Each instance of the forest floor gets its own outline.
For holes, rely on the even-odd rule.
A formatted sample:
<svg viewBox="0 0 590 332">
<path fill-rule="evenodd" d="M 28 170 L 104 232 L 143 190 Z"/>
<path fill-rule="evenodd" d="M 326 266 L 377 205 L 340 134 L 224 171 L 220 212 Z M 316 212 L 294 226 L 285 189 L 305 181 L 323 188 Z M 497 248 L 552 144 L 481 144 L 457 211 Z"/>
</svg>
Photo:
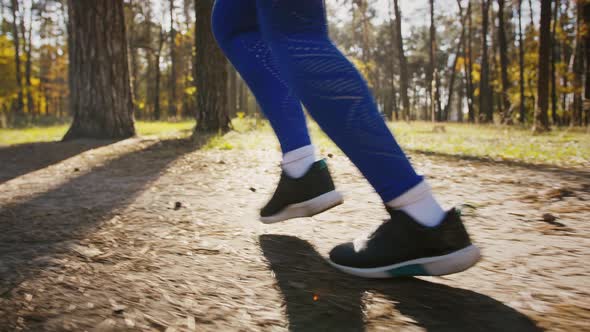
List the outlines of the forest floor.
<svg viewBox="0 0 590 332">
<path fill-rule="evenodd" d="M 438 153 L 410 153 L 415 167 L 428 178 L 439 198 L 448 207 L 462 204 L 466 223 L 475 243 L 482 248 L 483 261 L 464 273 L 445 277 L 386 280 L 365 280 L 345 275 L 331 268 L 323 259 L 333 246 L 374 229 L 386 216 L 378 197 L 339 150 L 323 148 L 338 187 L 345 195 L 345 204 L 313 218 L 301 219 L 266 226 L 257 221 L 257 210 L 270 195 L 279 176 L 279 154 L 275 147 L 233 148 L 203 139 L 198 143 L 181 138 L 163 140 L 146 137 L 116 142 L 81 141 L 61 143 L 41 143 L 0 147 L 0 331 L 142 331 L 280 331 L 285 330 L 454 331 L 458 330 L 531 331 L 547 330 L 590 331 L 590 173 L 586 167 L 569 168 L 535 165 L 515 161 L 485 160 Z"/>
</svg>

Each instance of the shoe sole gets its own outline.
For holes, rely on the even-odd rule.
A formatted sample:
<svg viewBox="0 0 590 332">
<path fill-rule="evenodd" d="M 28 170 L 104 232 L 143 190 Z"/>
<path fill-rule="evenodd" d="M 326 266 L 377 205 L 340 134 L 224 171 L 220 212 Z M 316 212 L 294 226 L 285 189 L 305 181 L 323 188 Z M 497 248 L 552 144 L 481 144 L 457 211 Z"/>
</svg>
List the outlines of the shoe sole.
<svg viewBox="0 0 590 332">
<path fill-rule="evenodd" d="M 266 217 L 261 217 L 260 220 L 262 223 L 269 224 L 275 223 L 289 219 L 305 217 L 310 217 L 330 209 L 343 203 L 343 197 L 338 191 L 331 191 L 304 202 L 289 205 L 278 213 L 274 215 Z"/>
<path fill-rule="evenodd" d="M 462 249 L 443 256 L 427 257 L 408 261 L 392 265 L 375 268 L 356 268 L 339 265 L 329 260 L 331 265 L 345 273 L 366 278 L 386 278 L 416 276 L 439 276 L 452 274 L 464 271 L 476 264 L 480 260 L 481 256 L 479 248 L 474 245 L 471 245 Z"/>
</svg>

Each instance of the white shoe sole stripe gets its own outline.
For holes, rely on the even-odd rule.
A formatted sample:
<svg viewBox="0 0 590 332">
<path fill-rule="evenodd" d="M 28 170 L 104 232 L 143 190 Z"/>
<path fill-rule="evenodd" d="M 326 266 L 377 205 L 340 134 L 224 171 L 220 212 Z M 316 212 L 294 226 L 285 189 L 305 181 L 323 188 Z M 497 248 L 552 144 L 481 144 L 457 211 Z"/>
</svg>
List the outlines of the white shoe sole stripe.
<svg viewBox="0 0 590 332">
<path fill-rule="evenodd" d="M 294 218 L 310 217 L 343 203 L 343 198 L 341 194 L 334 190 L 316 197 L 310 200 L 295 204 L 289 205 L 278 213 L 272 216 L 265 217 L 261 217 L 260 221 L 266 224 L 270 224 Z"/>
</svg>

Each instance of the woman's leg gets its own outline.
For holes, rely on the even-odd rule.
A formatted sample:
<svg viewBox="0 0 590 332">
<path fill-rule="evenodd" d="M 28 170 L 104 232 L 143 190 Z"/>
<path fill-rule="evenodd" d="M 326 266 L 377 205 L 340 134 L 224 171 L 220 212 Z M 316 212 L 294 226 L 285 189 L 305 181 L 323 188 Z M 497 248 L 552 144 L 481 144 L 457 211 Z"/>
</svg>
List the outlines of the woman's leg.
<svg viewBox="0 0 590 332">
<path fill-rule="evenodd" d="M 349 157 L 361 171 L 385 201 L 392 218 L 380 226 L 369 237 L 338 245 L 330 253 L 330 262 L 336 267 L 348 273 L 366 277 L 381 278 L 394 276 L 439 275 L 454 273 L 467 269 L 479 260 L 479 249 L 472 244 L 461 220 L 460 214 L 454 209 L 445 214 L 434 198 L 428 186 L 415 171 L 389 131 L 378 111 L 366 83 L 356 69 L 336 48 L 329 39 L 323 0 L 257 0 L 259 19 L 265 39 L 269 42 L 282 74 L 323 129 Z"/>
<path fill-rule="evenodd" d="M 281 72 L 319 125 L 356 165 L 386 203 L 420 183 L 422 179 L 415 171 L 387 127 L 378 110 L 366 83 L 355 67 L 345 58 L 329 39 L 323 0 L 257 0 L 259 20 L 264 37 L 271 46 Z"/>
<path fill-rule="evenodd" d="M 307 129 L 305 117 L 301 107 L 299 99 L 295 96 L 279 73 L 269 47 L 262 37 L 258 26 L 256 4 L 255 0 L 216 0 L 212 17 L 213 32 L 220 46 L 228 58 L 251 89 L 265 115 L 269 120 L 278 138 L 284 154 L 311 144 Z"/>
<path fill-rule="evenodd" d="M 271 48 L 263 39 L 258 25 L 256 0 L 217 0 L 214 7 L 212 21 L 214 34 L 221 48 L 249 86 L 279 139 L 283 152 L 282 167 L 284 171 L 275 193 L 266 206 L 261 209 L 261 221 L 271 223 L 298 217 L 309 217 L 342 203 L 342 197 L 336 190 L 324 161 L 315 161 L 314 148 L 311 144 L 302 107 L 300 102 L 281 75 L 271 52 Z"/>
</svg>

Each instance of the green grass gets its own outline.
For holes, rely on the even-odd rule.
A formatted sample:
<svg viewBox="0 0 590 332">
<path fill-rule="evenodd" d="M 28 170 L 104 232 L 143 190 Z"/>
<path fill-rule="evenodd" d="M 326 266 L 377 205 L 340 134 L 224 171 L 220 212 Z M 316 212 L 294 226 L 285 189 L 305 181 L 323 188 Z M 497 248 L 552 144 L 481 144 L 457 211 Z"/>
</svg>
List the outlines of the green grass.
<svg viewBox="0 0 590 332">
<path fill-rule="evenodd" d="M 575 167 L 590 165 L 590 134 L 582 128 L 568 129 L 555 129 L 551 132 L 539 135 L 533 135 L 530 130 L 514 126 L 480 125 L 458 124 L 454 123 L 436 124 L 444 126 L 445 132 L 433 132 L 434 124 L 427 122 L 396 122 L 389 124 L 396 138 L 404 149 L 412 151 L 429 152 L 452 155 L 487 158 L 495 160 L 503 160 L 518 161 L 534 164 L 544 164 Z M 241 119 L 233 121 L 236 131 L 212 139 L 204 148 L 223 149 L 245 149 L 265 147 L 270 147 L 278 149 L 278 144 L 267 122 L 261 121 L 255 125 L 253 120 Z M 321 131 L 318 126 L 312 123 L 310 129 L 314 142 L 324 153 L 337 150 L 334 144 Z"/>
<path fill-rule="evenodd" d="M 195 125 L 195 122 L 191 120 L 185 120 L 178 122 L 148 122 L 140 121 L 136 122 L 136 128 L 138 135 L 143 136 L 149 136 L 154 135 L 161 138 L 175 137 L 180 135 L 182 136 L 186 135 L 187 136 L 191 134 L 193 129 Z"/>
<path fill-rule="evenodd" d="M 52 125 L 54 126 L 32 127 L 21 129 L 0 129 L 0 146 L 38 142 L 44 142 L 59 141 L 65 134 L 70 125 Z M 161 138 L 167 138 L 182 135 L 190 135 L 194 126 L 194 121 L 166 122 L 154 122 L 136 121 L 136 128 L 138 135 L 145 136 L 150 136 L 154 135 Z"/>
<path fill-rule="evenodd" d="M 68 129 L 68 125 L 53 125 L 55 126 L 41 127 L 34 127 L 23 129 L 0 129 L 0 146 L 38 142 L 47 142 L 60 140 Z"/>
<path fill-rule="evenodd" d="M 491 158 L 495 160 L 511 160 L 537 164 L 549 164 L 567 166 L 581 166 L 590 164 L 590 135 L 582 129 L 555 129 L 551 132 L 540 135 L 533 135 L 529 129 L 522 129 L 518 127 L 486 125 L 445 124 L 446 133 L 433 132 L 433 123 L 396 123 L 391 126 L 401 145 L 406 149 L 455 155 Z"/>
<path fill-rule="evenodd" d="M 538 135 L 532 135 L 530 130 L 517 127 L 488 125 L 444 124 L 445 132 L 433 132 L 433 123 L 423 122 L 410 123 L 396 122 L 389 125 L 402 146 L 408 150 L 439 153 L 452 155 L 489 158 L 496 160 L 510 160 L 536 164 L 546 164 L 564 166 L 590 166 L 590 134 L 583 129 L 555 129 L 549 133 Z M 267 121 L 248 119 L 235 119 L 232 123 L 234 130 L 224 135 L 216 136 L 209 140 L 203 149 L 239 150 L 264 148 L 279 149 L 278 143 Z M 46 127 L 37 127 L 22 129 L 0 129 L 0 146 L 36 142 L 59 141 L 67 130 L 66 124 Z M 135 125 L 140 136 L 156 136 L 160 138 L 185 137 L 191 135 L 194 121 L 170 122 L 139 122 Z M 338 150 L 319 129 L 317 125 L 310 123 L 310 129 L 314 142 L 324 154 Z"/>
</svg>

